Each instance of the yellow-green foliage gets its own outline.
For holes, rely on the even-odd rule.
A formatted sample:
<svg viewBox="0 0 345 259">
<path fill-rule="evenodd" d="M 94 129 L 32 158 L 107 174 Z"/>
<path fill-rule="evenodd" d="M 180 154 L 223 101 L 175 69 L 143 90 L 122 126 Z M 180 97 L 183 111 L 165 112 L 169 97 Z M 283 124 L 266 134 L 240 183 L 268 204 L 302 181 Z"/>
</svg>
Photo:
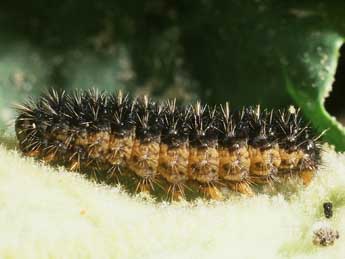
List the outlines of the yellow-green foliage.
<svg viewBox="0 0 345 259">
<path fill-rule="evenodd" d="M 309 187 L 292 195 L 268 195 L 260 194 L 253 198 L 248 198 L 235 196 L 228 201 L 217 203 L 209 203 L 199 200 L 194 203 L 174 204 L 157 203 L 128 195 L 119 188 L 97 185 L 85 179 L 78 174 L 50 168 L 30 159 L 23 158 L 17 151 L 0 146 L 0 258 L 30 258 L 34 259 L 47 258 L 136 258 L 258 258 L 272 259 L 283 258 L 345 258 L 345 156 L 329 150 L 323 155 L 323 165 L 316 178 Z M 315 247 L 312 243 L 312 234 L 313 226 L 324 219 L 321 205 L 325 201 L 333 201 L 334 216 L 328 223 L 339 231 L 340 237 L 332 247 L 323 248 Z"/>
</svg>

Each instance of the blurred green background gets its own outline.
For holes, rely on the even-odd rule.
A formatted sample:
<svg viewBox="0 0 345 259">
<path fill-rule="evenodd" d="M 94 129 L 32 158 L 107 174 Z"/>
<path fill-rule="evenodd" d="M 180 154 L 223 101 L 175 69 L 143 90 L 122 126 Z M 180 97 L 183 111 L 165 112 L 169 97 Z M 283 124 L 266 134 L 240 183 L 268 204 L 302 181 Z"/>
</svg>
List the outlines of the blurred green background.
<svg viewBox="0 0 345 259">
<path fill-rule="evenodd" d="M 243 105 L 261 104 L 266 107 L 285 107 L 292 104 L 300 107 L 319 132 L 329 128 L 324 138 L 336 146 L 338 150 L 345 150 L 345 135 L 343 126 L 327 113 L 324 106 L 324 100 L 333 85 L 334 90 L 325 107 L 340 119 L 345 115 L 345 106 L 343 102 L 345 76 L 344 57 L 338 63 L 345 32 L 345 1 L 308 0 L 292 1 L 271 0 L 185 1 L 160 0 L 142 1 L 121 0 L 117 1 L 42 0 L 22 1 L 13 0 L 0 2 L 0 126 L 5 129 L 11 123 L 14 113 L 11 107 L 14 103 L 23 101 L 27 96 L 40 94 L 43 89 L 52 87 L 66 89 L 94 87 L 107 90 L 124 89 L 134 95 L 146 93 L 158 98 L 175 97 L 184 102 L 200 99 L 211 104 L 229 101 L 234 108 Z"/>
</svg>

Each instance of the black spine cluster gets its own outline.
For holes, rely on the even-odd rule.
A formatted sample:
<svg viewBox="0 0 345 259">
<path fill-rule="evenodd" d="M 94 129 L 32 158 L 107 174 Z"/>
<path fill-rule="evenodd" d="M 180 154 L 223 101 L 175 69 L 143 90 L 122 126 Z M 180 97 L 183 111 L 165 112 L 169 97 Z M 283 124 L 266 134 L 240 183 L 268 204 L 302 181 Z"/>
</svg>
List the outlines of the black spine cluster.
<svg viewBox="0 0 345 259">
<path fill-rule="evenodd" d="M 188 119 L 190 118 L 190 109 L 184 107 L 180 107 L 176 106 L 176 100 L 168 100 L 162 104 L 162 113 L 160 119 L 159 118 L 161 133 L 161 139 L 162 143 L 166 144 L 172 147 L 178 147 L 179 145 L 188 141 L 189 135 Z"/>
<path fill-rule="evenodd" d="M 22 106 L 18 107 L 19 115 L 16 121 L 16 130 L 21 148 L 25 153 L 46 145 L 46 136 L 59 132 L 72 132 L 71 141 L 74 135 L 84 132 L 107 131 L 119 137 L 123 137 L 135 130 L 136 137 L 144 141 L 148 141 L 159 138 L 164 143 L 172 147 L 176 147 L 188 141 L 191 146 L 204 147 L 215 144 L 235 148 L 245 144 L 264 149 L 276 144 L 285 149 L 291 151 L 301 149 L 310 155 L 313 161 L 319 161 L 320 146 L 317 141 L 317 137 L 303 120 L 298 110 L 294 111 L 288 110 L 279 111 L 260 110 L 260 106 L 252 107 L 247 107 L 237 111 L 232 111 L 228 104 L 212 106 L 199 104 L 183 106 L 177 106 L 175 100 L 160 102 L 154 102 L 145 96 L 134 100 L 120 92 L 109 94 L 95 90 L 83 91 L 76 91 L 71 94 L 51 90 L 50 92 L 40 97 L 35 101 L 31 100 Z"/>
</svg>

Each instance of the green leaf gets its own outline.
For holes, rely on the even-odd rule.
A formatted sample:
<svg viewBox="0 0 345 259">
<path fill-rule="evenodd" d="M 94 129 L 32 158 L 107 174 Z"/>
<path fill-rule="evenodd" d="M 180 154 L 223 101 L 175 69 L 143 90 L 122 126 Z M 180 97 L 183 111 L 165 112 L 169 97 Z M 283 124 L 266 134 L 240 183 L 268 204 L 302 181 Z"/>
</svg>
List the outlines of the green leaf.
<svg viewBox="0 0 345 259">
<path fill-rule="evenodd" d="M 333 77 L 335 73 L 338 57 L 339 49 L 343 41 L 342 37 L 334 34 L 329 34 L 329 36 L 324 35 L 322 41 L 310 40 L 304 56 L 306 69 L 297 71 L 296 73 L 291 73 L 291 70 L 285 70 L 287 88 L 290 94 L 309 119 L 313 122 L 314 126 L 321 132 L 326 129 L 325 138 L 328 142 L 334 144 L 338 150 L 345 150 L 345 128 L 333 117 L 327 112 L 324 106 L 325 100 L 331 90 L 331 86 L 333 82 Z M 311 54 L 315 51 L 322 57 L 321 62 L 320 62 Z"/>
</svg>

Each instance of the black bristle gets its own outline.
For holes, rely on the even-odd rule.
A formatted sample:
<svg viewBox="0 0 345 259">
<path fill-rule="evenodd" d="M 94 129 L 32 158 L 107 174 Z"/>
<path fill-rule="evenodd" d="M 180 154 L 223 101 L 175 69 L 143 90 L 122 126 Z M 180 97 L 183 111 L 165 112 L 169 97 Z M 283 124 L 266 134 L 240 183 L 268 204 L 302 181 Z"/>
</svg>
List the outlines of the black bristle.
<svg viewBox="0 0 345 259">
<path fill-rule="evenodd" d="M 266 110 L 261 110 L 261 107 L 259 105 L 255 107 L 249 107 L 245 109 L 243 117 L 243 121 L 248 121 L 249 125 L 249 144 L 255 147 L 264 149 L 269 148 L 273 145 L 276 140 L 275 131 L 275 125 L 273 122 L 273 112 Z"/>
<path fill-rule="evenodd" d="M 84 95 L 82 95 L 82 111 L 85 122 L 86 127 L 90 130 L 110 130 L 110 123 L 108 117 L 108 96 L 104 92 L 100 92 L 97 90 L 91 89 L 93 90 L 86 91 Z"/>
<path fill-rule="evenodd" d="M 189 120 L 189 127 L 190 131 L 189 133 L 190 145 L 194 146 L 206 148 L 210 145 L 214 145 L 214 143 L 217 139 L 217 135 L 216 114 L 216 109 L 207 105 L 202 105 L 199 101 L 193 106 L 191 106 L 191 110 L 192 114 Z"/>
<path fill-rule="evenodd" d="M 135 121 L 133 117 L 133 102 L 128 95 L 123 95 L 122 91 L 118 91 L 110 96 L 109 101 L 108 108 L 109 116 L 112 132 L 114 134 L 118 137 L 122 137 L 126 136 L 131 133 L 135 126 Z"/>
<path fill-rule="evenodd" d="M 162 109 L 161 124 L 162 128 L 161 135 L 162 142 L 172 147 L 178 147 L 182 143 L 188 140 L 188 125 L 187 125 L 190 114 L 190 110 L 186 108 L 180 108 L 176 106 L 176 99 L 172 100 L 169 100 L 165 103 L 162 104 L 164 108 Z"/>
<path fill-rule="evenodd" d="M 239 111 L 231 112 L 230 110 L 229 103 L 226 103 L 224 106 L 220 105 L 218 113 L 218 118 L 217 127 L 219 131 L 218 138 L 219 145 L 230 148 L 230 149 L 234 150 L 246 145 L 248 140 L 249 128 L 249 123 L 245 124 L 243 120 L 244 114 L 243 110 Z"/>
<path fill-rule="evenodd" d="M 277 129 L 277 133 L 279 140 L 279 145 L 283 148 L 290 152 L 297 150 L 298 146 L 301 142 L 304 132 L 309 128 L 304 123 L 300 114 L 299 110 L 295 110 L 292 106 L 289 110 L 279 110 L 276 115 Z"/>
<path fill-rule="evenodd" d="M 134 114 L 135 118 L 134 119 L 136 123 L 136 136 L 145 142 L 150 141 L 157 138 L 160 134 L 161 126 L 161 117 L 162 107 L 159 103 L 154 102 L 146 96 L 143 96 L 136 99 L 134 110 Z"/>
<path fill-rule="evenodd" d="M 100 130 L 108 130 L 121 137 L 135 128 L 137 137 L 144 139 L 151 136 L 159 136 L 162 132 L 162 141 L 168 143 L 174 139 L 182 141 L 189 137 L 192 145 L 207 146 L 207 142 L 219 138 L 219 145 L 226 145 L 249 140 L 249 144 L 263 148 L 269 147 L 273 143 L 278 140 L 281 147 L 290 151 L 301 148 L 307 153 L 314 157 L 319 156 L 320 149 L 315 140 L 315 135 L 303 121 L 299 111 L 293 112 L 286 110 L 274 112 L 265 110 L 261 111 L 260 106 L 244 108 L 238 111 L 230 111 L 229 104 L 215 108 L 200 103 L 186 107 L 176 107 L 176 100 L 163 103 L 157 103 L 144 96 L 133 100 L 120 92 L 110 95 L 96 90 L 76 91 L 69 96 L 62 91 L 51 90 L 46 94 L 42 96 L 36 101 L 30 101 L 26 104 L 18 108 L 19 116 L 16 122 L 16 128 L 22 130 L 17 132 L 18 138 L 23 139 L 23 129 L 30 138 L 41 138 L 45 133 L 63 129 L 95 131 Z M 34 124 L 35 130 L 31 129 Z"/>
</svg>

